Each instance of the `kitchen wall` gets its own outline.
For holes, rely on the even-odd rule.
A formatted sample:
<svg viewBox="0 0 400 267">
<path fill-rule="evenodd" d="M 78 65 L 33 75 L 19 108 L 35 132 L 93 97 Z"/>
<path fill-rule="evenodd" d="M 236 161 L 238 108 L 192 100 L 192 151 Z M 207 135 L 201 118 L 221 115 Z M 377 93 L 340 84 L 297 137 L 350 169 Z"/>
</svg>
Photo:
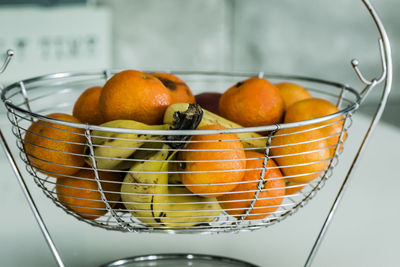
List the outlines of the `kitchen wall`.
<svg viewBox="0 0 400 267">
<path fill-rule="evenodd" d="M 100 1 L 101 5 L 111 7 L 113 19 L 114 64 L 117 67 L 129 67 L 145 69 L 153 68 L 166 70 L 175 69 L 223 70 L 231 67 L 231 33 L 232 29 L 231 24 L 232 9 L 230 1 L 222 0 L 205 0 L 201 1 L 171 0 L 166 1 L 154 0 L 147 1 L 135 0 L 119 0 L 115 1 Z"/>
<path fill-rule="evenodd" d="M 306 75 L 348 83 L 357 88 L 362 88 L 350 65 L 350 59 L 357 58 L 360 62 L 360 68 L 365 75 L 372 78 L 380 75 L 381 70 L 376 28 L 361 1 L 335 0 L 304 0 L 300 1 L 288 0 L 273 1 L 263 0 L 205 0 L 201 1 L 191 0 L 116 0 L 112 1 L 100 0 L 96 4 L 111 8 L 113 19 L 113 43 L 114 67 L 123 68 L 127 67 L 145 69 L 177 70 L 182 69 L 252 71 Z M 395 72 L 400 62 L 400 57 L 396 49 L 400 44 L 400 20 L 397 15 L 400 5 L 399 0 L 372 0 L 385 24 L 392 42 Z M 400 126 L 400 122 L 395 114 L 400 114 L 400 81 L 395 73 L 391 98 L 383 119 Z M 364 107 L 364 111 L 369 112 L 374 109 L 374 102 L 378 101 L 378 92 L 371 94 L 370 101 Z"/>
</svg>

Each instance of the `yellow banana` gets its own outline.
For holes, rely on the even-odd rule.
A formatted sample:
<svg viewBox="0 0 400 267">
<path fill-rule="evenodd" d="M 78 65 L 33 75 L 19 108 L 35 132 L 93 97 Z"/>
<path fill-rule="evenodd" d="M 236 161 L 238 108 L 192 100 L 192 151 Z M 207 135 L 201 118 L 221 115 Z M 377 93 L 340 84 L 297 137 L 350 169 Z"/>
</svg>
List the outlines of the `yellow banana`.
<svg viewBox="0 0 400 267">
<path fill-rule="evenodd" d="M 168 150 L 169 145 L 164 145 L 159 151 L 150 156 L 144 161 L 136 163 L 132 166 L 125 178 L 121 188 L 121 197 L 126 207 L 131 213 L 135 217 L 142 222 L 154 227 L 190 227 L 198 224 L 211 222 L 221 213 L 221 209 L 216 198 L 207 198 L 194 195 L 182 185 L 180 186 L 168 184 L 168 174 L 171 170 L 169 160 L 174 156 L 175 152 L 171 154 Z"/>
<path fill-rule="evenodd" d="M 177 164 L 173 162 L 172 161 L 169 165 L 169 167 L 168 180 L 169 184 L 182 184 L 182 180 L 180 176 L 177 172 L 178 171 Z"/>
<path fill-rule="evenodd" d="M 198 127 L 214 124 L 220 125 L 227 128 L 243 128 L 243 126 L 231 121 L 224 118 L 207 110 L 203 109 L 203 114 L 202 119 Z M 245 148 L 252 148 L 261 149 L 265 148 L 266 144 L 266 138 L 258 133 L 252 132 L 247 132 L 245 133 L 238 133 L 237 135 Z M 173 122 L 175 117 L 180 113 L 186 110 L 190 104 L 184 103 L 177 103 L 169 106 L 164 113 L 164 117 L 163 122 L 169 124 Z"/>
<path fill-rule="evenodd" d="M 183 143 L 175 141 L 189 140 L 190 136 L 183 136 L 171 135 L 157 136 L 145 134 L 131 134 L 102 131 L 92 131 L 91 135 L 94 148 L 94 154 L 98 169 L 116 169 L 120 170 L 129 169 L 135 161 L 136 157 L 135 154 L 138 150 L 147 148 L 158 147 L 166 141 L 171 148 L 179 147 Z M 108 127 L 147 130 L 167 130 L 196 129 L 200 122 L 203 114 L 201 107 L 196 104 L 186 105 L 186 109 L 182 109 L 180 113 L 175 115 L 168 124 L 158 125 L 149 125 L 133 120 L 116 120 L 105 123 L 99 126 Z M 85 161 L 92 166 L 92 161 L 88 156 Z M 86 154 L 88 154 L 88 148 L 86 148 Z"/>
<path fill-rule="evenodd" d="M 137 149 L 145 144 L 150 146 L 155 143 L 164 142 L 163 138 L 160 136 L 155 136 L 144 134 L 131 134 L 100 131 L 93 130 L 91 134 L 92 138 L 92 142 L 94 149 L 94 155 L 96 159 L 97 167 L 100 169 L 129 169 L 133 162 L 129 160 L 125 160 L 133 155 Z M 139 122 L 131 120 L 116 120 L 107 122 L 99 126 L 108 127 L 149 130 L 168 130 L 171 125 L 149 125 Z M 87 157 L 87 164 L 92 165 L 91 159 Z M 88 155 L 88 148 L 86 148 L 86 152 Z M 150 142 L 151 139 L 155 142 Z"/>
</svg>

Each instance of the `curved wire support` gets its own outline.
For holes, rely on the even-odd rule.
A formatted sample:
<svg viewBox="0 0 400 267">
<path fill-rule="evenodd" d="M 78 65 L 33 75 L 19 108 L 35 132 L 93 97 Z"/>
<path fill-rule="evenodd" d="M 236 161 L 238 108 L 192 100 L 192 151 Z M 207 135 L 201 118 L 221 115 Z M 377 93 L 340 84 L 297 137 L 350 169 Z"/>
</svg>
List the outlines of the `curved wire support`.
<svg viewBox="0 0 400 267">
<path fill-rule="evenodd" d="M 366 132 L 364 137 L 347 174 L 343 181 L 335 199 L 317 237 L 309 254 L 304 266 L 307 267 L 311 266 L 317 252 L 331 222 L 337 208 L 343 196 L 345 190 L 348 186 L 349 178 L 351 177 L 360 157 L 364 151 L 366 146 L 365 145 L 380 119 L 384 111 L 391 88 L 393 71 L 391 51 L 389 39 L 383 24 L 371 3 L 367 0 L 362 0 L 362 1 L 368 10 L 375 23 L 380 36 L 380 48 L 383 68 L 383 72 L 380 77 L 369 81 L 362 75 L 357 66 L 359 61 L 353 60 L 352 63 L 353 67 L 357 75 L 366 86 L 361 93 L 361 101 L 364 100 L 369 91 L 378 84 L 384 82 L 384 85 L 381 98 L 375 114 L 372 119 L 369 127 Z"/>
<path fill-rule="evenodd" d="M 386 77 L 387 75 L 387 64 L 385 56 L 385 50 L 382 39 L 381 38 L 377 41 L 379 41 L 379 47 L 380 51 L 382 68 L 382 72 L 379 78 L 375 78 L 371 80 L 366 79 L 365 77 L 358 68 L 359 62 L 356 58 L 351 61 L 351 64 L 357 76 L 360 80 L 360 81 L 366 85 L 378 84 L 382 82 Z"/>
<path fill-rule="evenodd" d="M 385 102 L 388 95 L 390 91 L 392 82 L 392 58 L 391 53 L 390 42 L 386 31 L 382 22 L 377 13 L 375 9 L 369 1 L 370 0 L 361 0 L 367 9 L 371 16 L 376 26 L 380 36 L 379 41 L 379 46 L 381 59 L 382 71 L 381 75 L 377 78 L 369 80 L 363 75 L 358 67 L 359 63 L 358 59 L 354 59 L 350 62 L 357 76 L 363 84 L 367 86 L 360 92 L 361 98 L 361 102 L 363 101 L 373 87 L 385 81 L 385 86 L 384 91 L 381 102 Z"/>
<path fill-rule="evenodd" d="M 1 67 L 0 68 L 0 74 L 2 74 L 4 72 L 8 65 L 12 57 L 13 55 L 14 57 L 15 52 L 13 50 L 9 49 L 6 53 L 7 53 L 7 56 L 5 61 Z"/>
</svg>

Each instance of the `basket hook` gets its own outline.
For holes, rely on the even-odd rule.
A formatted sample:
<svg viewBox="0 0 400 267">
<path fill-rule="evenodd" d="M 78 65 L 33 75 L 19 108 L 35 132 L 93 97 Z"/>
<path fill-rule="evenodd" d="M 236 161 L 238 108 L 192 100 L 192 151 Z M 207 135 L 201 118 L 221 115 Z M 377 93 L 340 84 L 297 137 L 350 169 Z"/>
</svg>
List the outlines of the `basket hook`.
<svg viewBox="0 0 400 267">
<path fill-rule="evenodd" d="M 15 53 L 12 49 L 8 49 L 10 50 L 7 50 L 7 55 L 6 59 L 4 63 L 0 68 L 0 74 L 2 74 L 4 72 L 8 65 L 12 57 L 12 55 L 13 57 Z"/>
<path fill-rule="evenodd" d="M 360 62 L 356 59 L 351 60 L 351 64 L 357 76 L 360 80 L 363 83 L 368 86 L 374 84 L 378 84 L 382 82 L 385 78 L 387 74 L 387 64 L 384 52 L 384 47 L 383 42 L 381 38 L 379 38 L 379 47 L 380 51 L 382 68 L 382 72 L 379 78 L 375 78 L 371 80 L 366 79 L 359 69 L 358 67 L 359 63 Z"/>
</svg>

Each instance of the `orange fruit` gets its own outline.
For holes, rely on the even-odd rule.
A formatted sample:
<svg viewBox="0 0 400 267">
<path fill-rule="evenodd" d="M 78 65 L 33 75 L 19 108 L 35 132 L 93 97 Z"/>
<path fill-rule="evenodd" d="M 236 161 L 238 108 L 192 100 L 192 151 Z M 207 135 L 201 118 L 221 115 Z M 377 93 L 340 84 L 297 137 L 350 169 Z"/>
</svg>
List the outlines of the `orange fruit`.
<svg viewBox="0 0 400 267">
<path fill-rule="evenodd" d="M 220 115 L 241 125 L 246 127 L 257 126 L 261 126 L 280 123 L 282 120 L 284 109 L 284 102 L 281 93 L 277 87 L 265 79 L 254 77 L 238 83 L 224 92 L 220 99 L 218 107 Z"/>
<path fill-rule="evenodd" d="M 24 139 L 24 148 L 28 159 L 31 165 L 35 167 L 39 171 L 51 176 L 56 177 L 66 175 L 71 175 L 79 171 L 80 167 L 84 166 L 84 145 L 86 141 L 83 129 L 71 127 L 39 120 L 39 121 L 32 123 L 26 132 Z M 78 123 L 80 121 L 71 115 L 60 113 L 54 113 L 46 116 L 54 119 Z"/>
<path fill-rule="evenodd" d="M 235 134 L 215 134 L 211 135 L 194 135 L 184 151 L 179 152 L 178 158 L 183 161 L 179 165 L 181 172 L 180 174 L 182 181 L 191 192 L 198 195 L 208 197 L 215 197 L 232 190 L 239 184 L 236 183 L 243 179 L 245 166 L 245 154 L 242 143 L 240 142 Z M 208 125 L 199 128 L 199 130 L 214 129 L 224 129 L 224 127 L 217 125 Z"/>
<path fill-rule="evenodd" d="M 275 161 L 279 166 L 286 179 L 291 182 L 300 183 L 306 183 L 315 179 L 321 175 L 329 163 L 330 155 L 327 140 L 323 139 L 324 135 L 321 131 L 308 126 L 303 126 L 301 127 L 290 128 L 278 130 L 273 137 L 271 141 L 271 147 L 270 151 L 273 156 Z"/>
<path fill-rule="evenodd" d="M 339 111 L 335 105 L 328 101 L 323 99 L 317 98 L 308 98 L 295 103 L 288 108 L 285 115 L 284 121 L 285 123 L 302 121 L 316 118 L 328 115 L 335 113 Z M 313 124 L 313 127 L 317 127 L 325 125 L 329 125 L 319 129 L 323 132 L 323 136 L 327 138 L 328 146 L 331 146 L 331 155 L 334 155 L 335 150 L 343 127 L 344 121 L 343 115 L 320 123 Z M 346 132 L 343 137 L 344 139 L 346 136 Z"/>
<path fill-rule="evenodd" d="M 282 95 L 285 105 L 285 109 L 286 109 L 294 103 L 304 99 L 310 98 L 312 97 L 310 93 L 304 88 L 294 83 L 283 82 L 285 83 L 280 83 L 276 84 Z"/>
<path fill-rule="evenodd" d="M 301 191 L 305 186 L 300 184 L 304 184 L 302 183 L 296 183 L 289 180 L 285 179 L 286 183 L 286 195 L 292 195 L 296 193 Z"/>
<path fill-rule="evenodd" d="M 240 219 L 242 215 L 245 215 L 255 197 L 263 167 L 264 155 L 256 152 L 246 152 L 247 161 L 246 162 L 246 169 L 258 169 L 256 170 L 248 170 L 246 171 L 242 182 L 231 193 L 218 197 L 218 200 L 221 206 L 228 214 L 233 215 Z M 281 172 L 276 164 L 272 159 L 268 159 L 267 164 L 267 170 L 263 178 L 266 180 L 258 196 L 253 208 L 245 219 L 247 220 L 260 219 L 265 218 L 278 209 L 284 198 L 285 192 L 285 183 Z"/>
<path fill-rule="evenodd" d="M 73 110 L 73 116 L 83 123 L 86 123 L 96 125 L 103 124 L 101 123 L 105 122 L 99 107 L 99 101 L 102 87 L 98 86 L 94 86 L 87 89 L 79 96 L 74 105 Z"/>
<path fill-rule="evenodd" d="M 76 173 L 74 178 L 67 177 L 57 178 L 56 191 L 58 200 L 65 206 L 79 215 L 84 218 L 95 219 L 107 213 L 106 204 L 101 198 L 101 194 L 98 190 L 98 184 L 95 179 L 94 171 L 83 169 Z M 120 189 L 123 178 L 123 174 L 116 172 L 99 172 L 99 179 L 102 181 L 101 186 L 105 196 L 111 207 L 120 199 Z"/>
<path fill-rule="evenodd" d="M 187 85 L 185 82 L 175 75 L 168 73 L 157 72 L 155 73 L 150 73 L 157 78 L 163 83 L 166 88 L 170 90 L 170 94 L 172 98 L 172 103 L 196 103 L 195 98 L 191 90 Z"/>
<path fill-rule="evenodd" d="M 116 74 L 105 83 L 101 92 L 99 106 L 105 121 L 109 121 L 121 119 L 133 120 L 148 124 L 158 124 L 162 123 L 163 115 L 166 109 L 172 102 L 169 89 L 164 86 L 161 81 L 152 75 L 138 71 L 132 70 L 125 70 Z"/>
</svg>

